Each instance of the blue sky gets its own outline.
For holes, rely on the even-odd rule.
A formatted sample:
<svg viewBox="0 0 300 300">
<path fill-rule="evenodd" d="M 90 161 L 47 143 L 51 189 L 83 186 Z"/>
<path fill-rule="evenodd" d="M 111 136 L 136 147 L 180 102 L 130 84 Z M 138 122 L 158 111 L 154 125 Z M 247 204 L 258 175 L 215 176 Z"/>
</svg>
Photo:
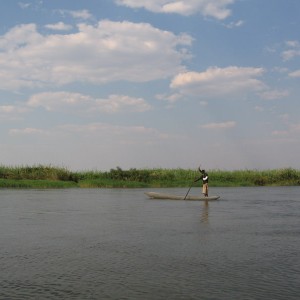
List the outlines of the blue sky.
<svg viewBox="0 0 300 300">
<path fill-rule="evenodd" d="M 289 167 L 300 168 L 300 100 L 300 1 L 296 0 L 93 0 L 33 0 L 23 1 L 7 0 L 0 2 L 0 163 L 5 166 L 42 164 L 67 167 L 72 170 L 108 170 L 118 166 L 124 169 L 135 168 L 197 168 L 200 164 L 207 169 L 268 169 Z"/>
</svg>

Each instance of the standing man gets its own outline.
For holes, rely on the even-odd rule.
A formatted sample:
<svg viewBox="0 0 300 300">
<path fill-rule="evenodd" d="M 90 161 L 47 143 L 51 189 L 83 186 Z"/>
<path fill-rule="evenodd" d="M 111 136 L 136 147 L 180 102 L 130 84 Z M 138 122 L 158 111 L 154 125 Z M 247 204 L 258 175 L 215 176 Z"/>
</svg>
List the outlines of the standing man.
<svg viewBox="0 0 300 300">
<path fill-rule="evenodd" d="M 196 182 L 200 180 L 201 178 L 202 180 L 203 185 L 202 188 L 202 192 L 206 198 L 207 196 L 208 198 L 208 175 L 204 169 L 202 170 L 201 171 L 200 165 L 199 169 L 198 169 L 201 174 L 201 176 L 193 182 Z"/>
</svg>

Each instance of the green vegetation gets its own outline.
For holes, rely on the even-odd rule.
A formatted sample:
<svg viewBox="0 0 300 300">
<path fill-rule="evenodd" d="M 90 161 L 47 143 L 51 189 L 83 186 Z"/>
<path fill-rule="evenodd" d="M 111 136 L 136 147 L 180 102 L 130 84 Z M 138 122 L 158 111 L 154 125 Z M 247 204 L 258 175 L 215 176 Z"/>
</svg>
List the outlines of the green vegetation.
<svg viewBox="0 0 300 300">
<path fill-rule="evenodd" d="M 264 170 L 259 171 L 257 170 L 247 170 L 225 171 L 211 171 L 210 174 L 211 181 L 211 185 L 216 186 L 283 186 L 300 185 L 300 171 L 290 168 L 284 168 L 286 169 Z"/>
<path fill-rule="evenodd" d="M 192 185 L 194 179 L 200 176 L 198 170 L 172 169 L 135 169 L 123 170 L 119 167 L 104 172 L 100 171 L 72 172 L 65 168 L 49 166 L 38 165 L 33 167 L 28 166 L 10 167 L 0 166 L 0 187 L 5 188 L 67 188 L 71 187 L 88 188 L 124 188 L 163 187 L 186 187 Z M 290 168 L 270 170 L 238 170 L 232 171 L 212 170 L 208 170 L 210 178 L 210 186 L 220 187 L 235 186 L 271 186 L 300 185 L 300 171 Z M 193 186 L 200 186 L 202 182 L 197 182 Z"/>
<path fill-rule="evenodd" d="M 39 189 L 60 188 L 66 188 L 77 187 L 77 184 L 74 182 L 53 181 L 49 180 L 22 180 L 4 179 L 0 179 L 0 188 L 17 188 L 22 189 L 26 188 Z"/>
<path fill-rule="evenodd" d="M 78 185 L 76 174 L 69 171 L 65 168 L 60 168 L 49 166 L 45 166 L 39 165 L 37 166 L 26 166 L 12 167 L 0 166 L 0 187 L 5 188 L 62 188 L 77 187 Z"/>
<path fill-rule="evenodd" d="M 80 187 L 150 187 L 185 187 L 191 184 L 195 177 L 200 175 L 198 171 L 178 169 L 137 169 L 123 170 L 119 167 L 118 167 L 107 172 L 96 172 L 98 171 L 90 172 L 76 173 Z"/>
</svg>

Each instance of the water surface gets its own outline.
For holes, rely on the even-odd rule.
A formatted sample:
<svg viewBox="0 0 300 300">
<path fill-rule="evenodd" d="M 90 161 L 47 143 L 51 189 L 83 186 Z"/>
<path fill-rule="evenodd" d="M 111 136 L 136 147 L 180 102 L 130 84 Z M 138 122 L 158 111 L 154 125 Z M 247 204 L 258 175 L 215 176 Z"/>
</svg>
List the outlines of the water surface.
<svg viewBox="0 0 300 300">
<path fill-rule="evenodd" d="M 76 189 L 54 190 L 0 190 L 0 299 L 192 299 L 299 299 L 300 291 L 300 187 L 262 187 L 258 188 L 211 188 L 211 194 L 220 194 L 221 200 L 209 203 L 189 201 L 151 200 L 144 195 L 145 189 Z M 151 190 L 185 195 L 187 189 L 153 189 Z M 189 193 L 199 193 L 198 188 Z"/>
</svg>

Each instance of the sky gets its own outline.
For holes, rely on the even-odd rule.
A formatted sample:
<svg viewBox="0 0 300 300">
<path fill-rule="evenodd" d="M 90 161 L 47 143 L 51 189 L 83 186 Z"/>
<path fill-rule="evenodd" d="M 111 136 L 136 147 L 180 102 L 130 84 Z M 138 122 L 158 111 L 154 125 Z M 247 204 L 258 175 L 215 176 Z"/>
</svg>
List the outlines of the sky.
<svg viewBox="0 0 300 300">
<path fill-rule="evenodd" d="M 51 0 L 0 0 L 0 165 L 13 166 L 52 165 L 76 171 L 142 168 L 173 168 L 196 169 L 199 165 L 208 170 L 300 168 L 300 1 L 295 0 Z"/>
</svg>

